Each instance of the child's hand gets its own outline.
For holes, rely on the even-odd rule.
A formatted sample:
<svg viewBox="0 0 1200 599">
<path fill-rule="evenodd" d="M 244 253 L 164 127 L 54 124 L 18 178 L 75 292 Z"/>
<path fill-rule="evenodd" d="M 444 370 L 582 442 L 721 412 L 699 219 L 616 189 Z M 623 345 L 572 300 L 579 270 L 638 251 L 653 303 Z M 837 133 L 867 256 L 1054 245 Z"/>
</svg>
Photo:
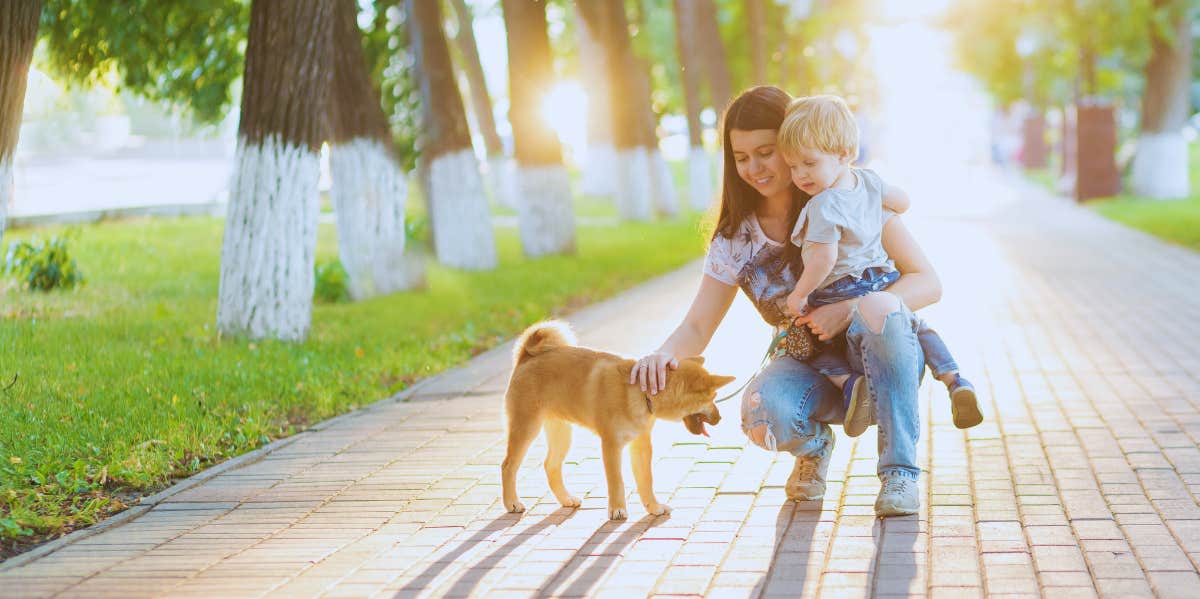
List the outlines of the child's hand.
<svg viewBox="0 0 1200 599">
<path fill-rule="evenodd" d="M 805 315 L 808 311 L 807 298 L 792 292 L 787 299 L 787 307 L 790 315 L 794 317 Z"/>
</svg>

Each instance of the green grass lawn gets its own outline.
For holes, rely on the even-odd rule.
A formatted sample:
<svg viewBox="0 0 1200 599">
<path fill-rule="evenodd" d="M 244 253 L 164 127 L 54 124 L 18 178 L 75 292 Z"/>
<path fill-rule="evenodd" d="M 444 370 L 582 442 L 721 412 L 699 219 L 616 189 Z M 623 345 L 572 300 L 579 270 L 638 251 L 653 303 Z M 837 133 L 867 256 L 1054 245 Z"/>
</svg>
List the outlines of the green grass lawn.
<svg viewBox="0 0 1200 599">
<path fill-rule="evenodd" d="M 1192 142 L 1189 148 L 1189 165 L 1191 196 L 1181 200 L 1156 200 L 1124 194 L 1115 198 L 1094 202 L 1090 204 L 1097 212 L 1111 219 L 1146 232 L 1168 241 L 1200 251 L 1200 143 Z"/>
<path fill-rule="evenodd" d="M 401 293 L 357 303 L 316 305 L 308 340 L 300 344 L 222 338 L 214 329 L 223 221 L 204 218 L 112 222 L 84 227 L 72 246 L 87 284 L 78 290 L 45 294 L 22 291 L 9 280 L 0 284 L 0 388 L 19 377 L 0 399 L 0 558 L 20 547 L 86 525 L 124 508 L 133 498 L 159 490 L 175 480 L 340 413 L 389 396 L 416 381 L 464 361 L 537 320 L 605 297 L 702 255 L 705 245 L 695 215 L 679 221 L 578 229 L 578 256 L 523 259 L 515 229 L 497 229 L 501 267 L 490 272 L 466 272 L 431 265 L 426 291 Z M 317 260 L 337 257 L 333 226 L 321 226 Z M 57 229 L 10 231 L 3 241 L 55 234 Z"/>
<path fill-rule="evenodd" d="M 1086 205 L 1108 218 L 1151 234 L 1164 240 L 1200 251 L 1200 143 L 1194 142 L 1189 145 L 1189 167 L 1191 191 L 1190 197 L 1180 200 L 1159 200 L 1123 194 L 1112 198 L 1090 201 Z M 1055 163 L 1046 168 L 1025 171 L 1026 176 L 1052 192 L 1056 192 L 1055 186 L 1059 169 Z"/>
</svg>

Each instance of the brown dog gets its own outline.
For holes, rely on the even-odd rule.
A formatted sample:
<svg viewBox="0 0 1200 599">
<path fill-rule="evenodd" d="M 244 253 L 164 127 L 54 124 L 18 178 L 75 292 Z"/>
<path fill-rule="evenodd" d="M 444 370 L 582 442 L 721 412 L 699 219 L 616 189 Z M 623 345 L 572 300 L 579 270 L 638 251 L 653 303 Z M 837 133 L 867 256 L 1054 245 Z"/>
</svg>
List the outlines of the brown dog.
<svg viewBox="0 0 1200 599">
<path fill-rule="evenodd" d="M 541 427 L 546 431 L 548 454 L 544 464 L 550 488 L 563 507 L 578 507 L 581 501 L 568 493 L 562 481 L 562 464 L 571 443 L 571 423 L 580 424 L 600 436 L 608 489 L 609 517 L 615 520 L 626 519 L 627 513 L 621 465 L 623 447 L 632 441 L 631 456 L 638 492 L 648 513 L 659 516 L 671 508 L 658 502 L 654 496 L 651 472 L 651 432 L 655 419 L 683 420 L 690 432 L 707 435 L 703 424 L 717 424 L 721 418 L 714 402 L 716 390 L 736 378 L 710 374 L 702 367 L 703 357 L 685 358 L 668 378 L 667 387 L 652 397 L 628 382 L 634 360 L 577 346 L 566 324 L 552 321 L 531 325 L 517 341 L 514 350 L 514 368 L 505 397 L 508 428 L 507 454 L 501 467 L 503 504 L 510 513 L 525 511 L 516 491 L 517 470 Z"/>
</svg>

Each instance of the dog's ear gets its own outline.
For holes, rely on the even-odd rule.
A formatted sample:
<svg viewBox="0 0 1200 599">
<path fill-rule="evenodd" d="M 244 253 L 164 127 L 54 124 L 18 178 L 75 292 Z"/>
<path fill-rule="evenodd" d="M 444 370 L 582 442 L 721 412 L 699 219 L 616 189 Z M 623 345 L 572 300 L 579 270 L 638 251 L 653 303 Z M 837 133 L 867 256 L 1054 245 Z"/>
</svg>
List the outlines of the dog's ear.
<svg viewBox="0 0 1200 599">
<path fill-rule="evenodd" d="M 709 379 L 712 384 L 714 388 L 719 388 L 724 386 L 736 380 L 736 377 L 730 376 L 714 375 L 710 375 Z"/>
<path fill-rule="evenodd" d="M 697 363 L 699 365 L 703 365 L 706 359 L 702 356 L 694 356 L 692 357 L 685 358 L 685 361 L 689 361 Z"/>
</svg>

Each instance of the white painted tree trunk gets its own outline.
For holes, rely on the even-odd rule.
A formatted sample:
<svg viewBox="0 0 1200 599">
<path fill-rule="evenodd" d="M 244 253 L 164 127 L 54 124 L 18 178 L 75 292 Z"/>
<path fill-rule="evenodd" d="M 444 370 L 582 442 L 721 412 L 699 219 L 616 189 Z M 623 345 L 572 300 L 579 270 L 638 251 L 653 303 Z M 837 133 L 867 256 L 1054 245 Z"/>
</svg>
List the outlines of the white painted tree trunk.
<svg viewBox="0 0 1200 599">
<path fill-rule="evenodd" d="M 689 201 L 692 208 L 699 211 L 709 210 L 714 198 L 714 188 L 712 180 L 711 163 L 708 154 L 701 146 L 691 146 L 688 157 L 688 187 Z"/>
<path fill-rule="evenodd" d="M 406 289 L 421 283 L 413 278 L 412 267 L 405 258 L 405 209 L 407 190 L 406 177 L 381 142 L 366 137 L 335 145 L 331 150 L 330 165 L 332 180 L 331 194 L 337 221 L 339 256 L 348 276 L 349 292 L 353 299 L 358 300 Z"/>
<path fill-rule="evenodd" d="M 667 217 L 675 217 L 679 211 L 678 195 L 670 168 L 662 154 L 658 148 L 652 148 L 647 151 L 648 158 L 651 162 L 650 169 L 651 174 L 654 206 L 658 214 Z"/>
<path fill-rule="evenodd" d="M 4 234 L 6 230 L 6 219 L 9 206 L 12 201 L 14 193 L 13 166 L 13 160 L 10 156 L 6 158 L 0 158 L 0 242 L 2 242 Z M 3 260 L 2 253 L 6 251 L 4 246 L 0 243 L 0 260 Z"/>
<path fill-rule="evenodd" d="M 428 201 L 430 207 L 436 255 L 440 262 L 452 267 L 481 270 L 495 268 L 497 261 L 493 230 L 476 158 L 472 150 L 468 148 L 435 157 L 430 163 Z"/>
<path fill-rule="evenodd" d="M 1186 140 L 1180 131 L 1169 131 L 1165 132 L 1145 132 L 1139 137 L 1130 176 L 1132 190 L 1135 195 L 1161 199 L 1180 199 L 1188 197 L 1190 192 L 1189 176 L 1188 147 Z"/>
<path fill-rule="evenodd" d="M 526 256 L 533 257 L 551 254 L 573 253 L 575 248 L 575 230 L 569 176 L 564 165 L 545 166 L 519 166 L 517 173 L 519 184 L 518 221 L 523 250 Z"/>
<path fill-rule="evenodd" d="M 617 185 L 616 149 L 610 143 L 588 145 L 586 162 L 583 166 L 581 185 L 582 194 L 603 197 L 610 197 L 616 193 Z"/>
<path fill-rule="evenodd" d="M 499 204 L 511 209 L 516 209 L 518 204 L 518 192 L 515 160 L 508 157 L 499 156 L 488 158 L 487 163 L 488 170 L 487 179 L 488 188 L 492 191 L 492 198 Z"/>
<path fill-rule="evenodd" d="M 270 136 L 260 145 L 239 141 L 226 219 L 222 252 L 217 325 L 223 333 L 258 338 L 269 337 L 298 342 L 306 336 L 311 320 L 318 210 L 319 155 L 302 146 L 280 141 L 277 136 Z"/>
<path fill-rule="evenodd" d="M 651 221 L 653 214 L 652 198 L 653 184 L 651 176 L 651 162 L 644 147 L 636 147 L 618 152 L 616 158 L 617 173 L 615 178 L 616 182 L 615 201 L 619 216 L 624 220 Z"/>
</svg>

